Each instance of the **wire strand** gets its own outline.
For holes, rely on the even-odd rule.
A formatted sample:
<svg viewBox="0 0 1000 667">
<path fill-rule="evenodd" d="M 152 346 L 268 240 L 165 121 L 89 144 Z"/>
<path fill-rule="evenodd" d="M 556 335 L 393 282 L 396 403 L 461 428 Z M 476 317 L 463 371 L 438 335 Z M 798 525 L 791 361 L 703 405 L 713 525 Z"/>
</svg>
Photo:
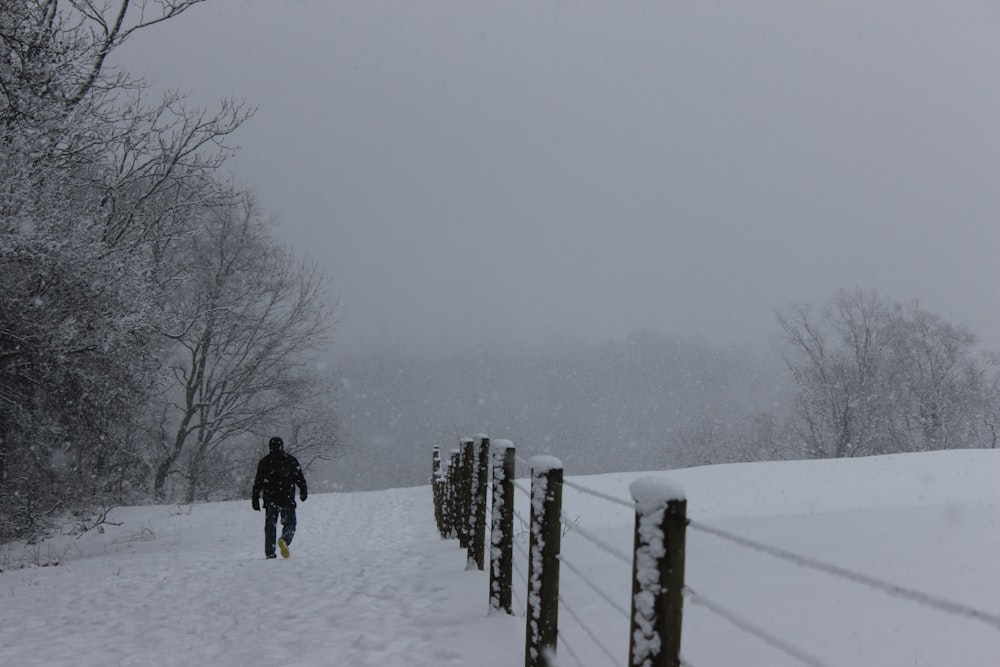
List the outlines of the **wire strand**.
<svg viewBox="0 0 1000 667">
<path fill-rule="evenodd" d="M 513 586 L 512 588 L 512 601 L 517 603 L 522 616 L 526 616 L 526 601 L 513 593 Z M 524 586 L 524 590 L 527 590 L 528 585 L 528 581 L 526 576 L 516 564 L 517 563 L 512 563 L 512 569 L 519 576 L 519 580 Z"/>
<path fill-rule="evenodd" d="M 572 647 L 566 640 L 562 632 L 557 630 L 557 637 L 562 646 L 570 655 L 577 666 L 583 667 L 583 663 L 578 654 L 574 651 Z"/>
<path fill-rule="evenodd" d="M 516 480 L 512 480 L 512 483 L 515 489 L 520 491 L 526 495 L 530 500 L 531 494 L 530 490 L 526 489 L 523 485 Z"/>
<path fill-rule="evenodd" d="M 755 550 L 796 564 L 877 589 L 890 595 L 900 597 L 947 613 L 969 617 L 989 625 L 995 629 L 1000 630 L 1000 617 L 950 600 L 883 581 L 871 576 L 858 573 L 811 558 L 801 556 L 786 550 L 771 546 L 737 535 L 693 521 L 689 521 L 690 527 L 732 542 L 749 549 Z"/>
<path fill-rule="evenodd" d="M 562 525 L 572 532 L 576 532 L 599 548 L 614 556 L 631 567 L 632 563 L 632 556 L 620 550 L 603 540 L 568 518 L 565 513 L 561 513 Z"/>
<path fill-rule="evenodd" d="M 627 619 L 631 618 L 631 613 L 589 579 L 586 575 L 562 554 L 558 554 L 559 561 L 580 578 L 586 585 L 603 599 L 613 608 L 620 613 Z"/>
<path fill-rule="evenodd" d="M 574 620 L 577 624 L 590 638 L 593 643 L 611 660 L 613 665 L 618 665 L 618 659 L 603 643 L 596 635 L 593 631 L 582 619 L 569 604 L 565 601 L 564 596 L 560 593 L 560 600 L 561 606 Z"/>
<path fill-rule="evenodd" d="M 626 501 L 622 499 L 589 488 L 569 481 L 564 479 L 562 484 L 582 493 L 596 497 L 627 508 L 632 511 L 635 511 L 635 503 Z"/>
<path fill-rule="evenodd" d="M 528 579 L 526 575 L 522 570 L 516 563 L 517 562 L 512 562 L 512 570 L 519 575 L 521 581 L 527 588 Z"/>
<path fill-rule="evenodd" d="M 685 587 L 684 592 L 690 601 L 705 608 L 719 616 L 741 630 L 760 639 L 774 648 L 810 667 L 829 667 L 829 665 L 780 639 L 772 635 L 755 624 L 728 610 L 722 606 L 704 597 L 688 587 Z"/>
<path fill-rule="evenodd" d="M 521 525 L 522 530 L 526 531 L 530 529 L 530 522 L 525 519 L 516 509 L 512 510 L 514 517 L 518 519 Z"/>
<path fill-rule="evenodd" d="M 520 466 L 520 474 L 515 474 L 515 478 L 525 478 L 531 476 L 532 468 L 530 459 L 515 454 L 515 463 Z"/>
<path fill-rule="evenodd" d="M 518 540 L 514 539 L 512 543 L 519 552 L 527 559 L 529 559 L 529 555 L 526 547 L 521 544 Z"/>
</svg>

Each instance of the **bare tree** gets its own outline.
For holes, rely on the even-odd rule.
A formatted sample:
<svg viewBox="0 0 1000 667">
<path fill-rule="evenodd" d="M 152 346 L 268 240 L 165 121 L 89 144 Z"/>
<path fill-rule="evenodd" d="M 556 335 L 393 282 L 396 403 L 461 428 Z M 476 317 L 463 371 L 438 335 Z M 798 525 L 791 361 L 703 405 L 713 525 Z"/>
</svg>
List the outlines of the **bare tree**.
<svg viewBox="0 0 1000 667">
<path fill-rule="evenodd" d="M 189 239 L 187 281 L 177 289 L 171 318 L 176 329 L 167 336 L 176 343 L 178 354 L 171 365 L 181 397 L 172 403 L 177 422 L 173 437 L 162 450 L 154 479 L 154 491 L 159 498 L 165 496 L 167 476 L 173 472 L 187 478 L 187 498 L 192 500 L 203 485 L 208 460 L 222 461 L 223 446 L 236 437 L 287 414 L 325 391 L 316 381 L 312 353 L 327 344 L 333 310 L 325 295 L 325 280 L 317 270 L 297 260 L 273 242 L 254 202 L 248 196 L 238 205 L 208 209 L 204 232 Z M 177 467 L 183 456 L 186 465 Z"/>
<path fill-rule="evenodd" d="M 900 410 L 903 430 L 907 433 L 913 449 L 930 450 L 950 448 L 979 438 L 980 421 L 985 401 L 989 401 L 990 389 L 989 375 L 996 366 L 987 358 L 969 354 L 978 341 L 968 328 L 951 324 L 937 316 L 920 310 L 916 302 L 901 309 L 903 339 L 897 349 L 901 391 L 898 395 L 908 409 Z"/>
<path fill-rule="evenodd" d="M 937 316 L 921 310 L 916 302 L 906 305 L 889 302 L 877 292 L 838 291 L 818 312 L 809 306 L 793 306 L 777 316 L 787 344 L 786 362 L 798 387 L 792 426 L 807 455 L 819 457 L 843 457 L 929 449 L 983 446 L 983 407 L 990 402 L 989 379 L 996 366 L 974 352 L 975 337 L 965 328 L 949 324 Z"/>
<path fill-rule="evenodd" d="M 17 116 L 33 118 L 34 104 L 24 103 L 29 97 L 55 100 L 67 115 L 87 100 L 107 90 L 120 90 L 129 78 L 122 74 L 109 74 L 106 66 L 109 55 L 135 33 L 150 26 L 172 19 L 203 0 L 67 0 L 7 0 L 0 14 L 0 43 L 5 49 L 4 69 L 30 85 L 30 95 L 11 94 L 11 89 L 4 88 L 10 100 L 4 119 Z M 0 80 L 7 84 L 14 77 L 8 76 Z"/>
<path fill-rule="evenodd" d="M 312 400 L 296 406 L 285 418 L 274 425 L 271 430 L 287 433 L 286 448 L 298 458 L 304 470 L 308 470 L 315 464 L 336 459 L 345 454 L 339 420 L 334 411 L 334 405 L 332 401 L 333 389 L 325 379 L 317 377 L 317 388 L 322 389 Z"/>
</svg>

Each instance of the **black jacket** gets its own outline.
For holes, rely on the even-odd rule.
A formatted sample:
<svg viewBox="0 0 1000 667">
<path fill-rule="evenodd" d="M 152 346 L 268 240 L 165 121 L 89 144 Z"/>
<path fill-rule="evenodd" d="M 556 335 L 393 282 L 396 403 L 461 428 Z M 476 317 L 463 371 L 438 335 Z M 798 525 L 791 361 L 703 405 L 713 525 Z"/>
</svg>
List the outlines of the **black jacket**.
<svg viewBox="0 0 1000 667">
<path fill-rule="evenodd" d="M 295 457 L 283 451 L 271 451 L 259 461 L 254 484 L 252 498 L 254 507 L 258 506 L 258 499 L 263 492 L 263 499 L 264 507 L 275 507 L 282 508 L 295 507 L 295 486 L 298 486 L 301 500 L 305 500 L 307 495 L 307 485 L 299 463 Z"/>
</svg>

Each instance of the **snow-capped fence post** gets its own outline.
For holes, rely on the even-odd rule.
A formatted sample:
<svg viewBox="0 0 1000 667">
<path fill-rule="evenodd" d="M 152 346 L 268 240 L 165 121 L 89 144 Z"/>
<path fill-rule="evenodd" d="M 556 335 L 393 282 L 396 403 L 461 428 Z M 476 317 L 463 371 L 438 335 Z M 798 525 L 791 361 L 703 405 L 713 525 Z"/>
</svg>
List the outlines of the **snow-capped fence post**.
<svg viewBox="0 0 1000 667">
<path fill-rule="evenodd" d="M 686 500 L 680 487 L 665 480 L 653 478 L 642 478 L 634 481 L 629 487 L 636 506 L 629 666 L 638 667 L 679 667 L 682 623 L 686 528 Z"/>
<path fill-rule="evenodd" d="M 432 469 L 431 484 L 435 521 L 440 533 L 442 527 L 442 518 L 441 497 L 439 488 L 437 482 L 441 472 L 440 448 L 436 446 L 432 448 Z"/>
<path fill-rule="evenodd" d="M 446 497 L 445 501 L 447 518 L 448 534 L 449 538 L 458 538 L 458 522 L 457 518 L 458 514 L 458 479 L 460 472 L 460 451 L 457 449 L 452 449 L 450 453 L 449 464 L 447 472 Z"/>
<path fill-rule="evenodd" d="M 531 469 L 531 499 L 526 630 L 525 667 L 548 667 L 552 664 L 557 647 L 559 566 L 563 469 L 560 459 L 549 456 L 534 456 L 529 462 Z"/>
<path fill-rule="evenodd" d="M 487 486 L 488 484 L 490 439 L 484 435 L 475 437 L 479 445 L 473 444 L 473 459 L 470 489 L 469 528 L 470 535 L 467 556 L 467 569 L 473 569 L 484 570 Z"/>
<path fill-rule="evenodd" d="M 515 448 L 510 440 L 501 440 L 494 443 L 492 490 L 492 518 L 490 536 L 490 613 L 501 610 L 512 615 L 513 528 L 513 511 L 515 464 Z"/>
<path fill-rule="evenodd" d="M 445 507 L 445 502 L 447 490 L 447 480 L 442 467 L 442 463 L 440 453 L 440 447 L 434 446 L 432 456 L 432 477 L 431 479 L 435 521 L 442 539 L 447 539 L 449 536 L 449 528 L 446 522 Z"/>
<path fill-rule="evenodd" d="M 456 525 L 460 548 L 468 550 L 471 535 L 469 529 L 471 497 L 471 482 L 473 462 L 473 440 L 466 438 L 460 440 L 459 471 L 456 481 Z"/>
</svg>

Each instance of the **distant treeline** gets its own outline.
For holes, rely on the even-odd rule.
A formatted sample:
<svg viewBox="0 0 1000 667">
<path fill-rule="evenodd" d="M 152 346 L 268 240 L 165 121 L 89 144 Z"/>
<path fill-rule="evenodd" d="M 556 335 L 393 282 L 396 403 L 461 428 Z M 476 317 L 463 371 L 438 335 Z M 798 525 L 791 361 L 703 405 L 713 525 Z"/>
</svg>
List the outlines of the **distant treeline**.
<svg viewBox="0 0 1000 667">
<path fill-rule="evenodd" d="M 790 394 L 779 358 L 757 349 L 720 350 L 689 340 L 646 333 L 598 345 L 570 342 L 547 345 L 486 345 L 458 350 L 396 350 L 346 358 L 338 365 L 338 409 L 350 455 L 339 462 L 335 479 L 347 488 L 378 488 L 425 483 L 428 446 L 456 447 L 460 437 L 480 432 L 514 441 L 522 453 L 557 452 L 573 474 L 683 466 L 719 459 L 703 448 L 688 448 L 707 432 L 722 433 L 762 412 L 787 404 Z M 758 453 L 732 451 L 728 460 L 754 458 Z"/>
<path fill-rule="evenodd" d="M 791 305 L 778 315 L 774 346 L 720 349 L 689 339 L 646 332 L 600 344 L 563 341 L 547 345 L 486 345 L 456 349 L 398 348 L 344 359 L 337 368 L 338 409 L 350 455 L 339 461 L 331 478 L 347 490 L 423 484 L 427 479 L 429 446 L 455 447 L 460 437 L 478 433 L 513 440 L 521 452 L 558 454 L 570 475 L 785 458 L 837 457 L 950 448 L 995 447 L 1000 415 L 996 356 L 979 349 L 972 333 L 921 309 L 917 303 L 896 304 L 876 292 L 842 290 L 818 305 Z"/>
</svg>

